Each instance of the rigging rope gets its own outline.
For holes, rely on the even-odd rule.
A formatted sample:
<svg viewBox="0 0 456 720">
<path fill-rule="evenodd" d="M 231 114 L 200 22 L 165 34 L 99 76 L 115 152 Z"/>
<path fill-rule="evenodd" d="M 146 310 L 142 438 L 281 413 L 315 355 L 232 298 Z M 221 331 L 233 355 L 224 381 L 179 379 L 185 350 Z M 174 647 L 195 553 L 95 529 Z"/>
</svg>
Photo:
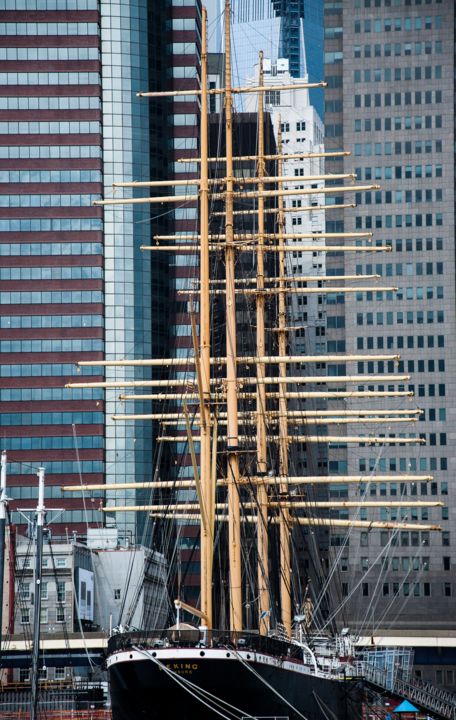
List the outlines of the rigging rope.
<svg viewBox="0 0 456 720">
<path fill-rule="evenodd" d="M 256 720 L 253 716 L 234 706 L 193 683 L 186 678 L 179 675 L 165 664 L 153 657 L 151 653 L 138 647 L 133 648 L 144 655 L 181 686 L 198 701 L 202 703 L 211 710 L 227 720 L 231 720 L 233 717 L 237 720 L 241 720 L 241 718 L 250 718 Z M 225 706 L 227 707 L 222 709 L 229 714 L 229 716 L 212 706 L 197 694 L 198 693 L 212 699 L 218 707 Z M 241 715 L 238 717 L 227 708 L 231 708 Z"/>
<path fill-rule="evenodd" d="M 337 716 L 327 706 L 321 699 L 315 691 L 312 691 L 312 695 L 313 695 L 318 705 L 326 720 L 338 720 Z"/>
<path fill-rule="evenodd" d="M 76 428 L 76 426 L 73 422 L 72 426 L 72 431 L 77 465 L 82 497 L 84 513 L 86 528 L 86 534 L 88 534 L 89 523 L 86 502 L 85 492 L 84 492 L 82 476 L 82 469 L 79 452 L 78 442 Z"/>
<path fill-rule="evenodd" d="M 344 599 L 341 603 L 338 608 L 335 609 L 328 619 L 325 625 L 322 626 L 322 630 L 324 630 L 330 622 L 330 621 L 334 619 L 343 606 L 347 604 L 350 599 L 370 572 L 374 567 L 376 562 L 387 552 L 390 547 L 394 537 L 398 534 L 398 529 L 392 533 L 392 535 L 387 544 L 385 545 L 361 578 L 354 586 L 351 591 Z"/>
<path fill-rule="evenodd" d="M 282 695 L 269 683 L 246 661 L 242 657 L 238 652 L 239 651 L 234 650 L 235 654 L 244 666 L 251 672 L 266 686 L 276 695 L 299 716 L 303 720 L 308 720 L 305 716 Z"/>
</svg>

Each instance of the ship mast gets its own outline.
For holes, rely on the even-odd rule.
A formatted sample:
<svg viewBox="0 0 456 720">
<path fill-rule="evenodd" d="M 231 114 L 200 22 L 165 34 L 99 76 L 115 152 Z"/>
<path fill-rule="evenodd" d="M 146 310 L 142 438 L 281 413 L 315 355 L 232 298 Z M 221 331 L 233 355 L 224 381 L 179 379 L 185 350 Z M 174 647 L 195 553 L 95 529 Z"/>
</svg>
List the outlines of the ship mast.
<svg viewBox="0 0 456 720">
<path fill-rule="evenodd" d="M 213 555 L 213 535 L 214 513 L 211 509 L 214 494 L 211 488 L 211 428 L 210 405 L 210 318 L 209 295 L 209 230 L 208 195 L 209 191 L 208 172 L 208 124 L 207 87 L 207 12 L 204 6 L 202 12 L 201 96 L 201 129 L 200 146 L 201 156 L 200 179 L 200 366 L 201 397 L 200 418 L 200 459 L 202 514 L 203 521 L 201 527 L 201 608 L 208 629 L 212 629 L 212 577 Z"/>
<path fill-rule="evenodd" d="M 258 91 L 258 154 L 257 169 L 258 179 L 258 208 L 256 290 L 256 348 L 258 359 L 265 356 L 265 321 L 264 317 L 265 299 L 264 250 L 265 221 L 264 216 L 264 184 L 263 180 L 265 176 L 264 143 L 264 89 Z M 258 514 L 257 529 L 259 618 L 259 633 L 266 635 L 269 629 L 270 607 L 269 593 L 268 550 L 268 497 L 266 484 L 260 483 L 257 488 L 257 510 Z M 266 403 L 265 364 L 259 361 L 256 366 L 257 373 L 256 421 L 257 437 L 257 476 L 265 476 L 267 471 L 266 427 L 265 417 Z M 263 52 L 259 54 L 259 85 L 262 89 L 264 85 L 263 58 Z"/>
<path fill-rule="evenodd" d="M 235 261 L 235 253 L 233 219 L 233 156 L 232 111 L 231 56 L 231 36 L 230 25 L 231 21 L 230 0 L 225 0 L 225 125 L 226 149 L 225 235 L 226 239 L 225 254 L 226 278 L 226 382 L 227 404 L 227 460 L 229 564 L 230 569 L 229 586 L 230 618 L 230 630 L 235 633 L 242 630 L 241 552 L 241 530 L 238 488 L 239 476 L 238 439 L 237 360 L 236 333 Z"/>
<path fill-rule="evenodd" d="M 280 594 L 282 623 L 288 636 L 291 637 L 291 619 L 292 615 L 291 598 L 291 568 L 290 545 L 290 513 L 288 507 L 281 507 L 280 512 Z M 283 196 L 278 196 L 278 230 L 279 264 L 278 268 L 279 278 L 278 313 L 278 353 L 280 357 L 285 357 L 287 350 L 287 336 L 285 261 L 284 238 L 283 239 L 285 225 Z M 279 475 L 282 479 L 280 485 L 280 492 L 281 498 L 288 497 L 288 476 L 289 472 L 288 453 L 288 424 L 286 386 L 283 382 L 279 384 Z M 282 151 L 282 137 L 281 122 L 279 117 L 278 128 L 278 152 L 280 157 Z M 286 363 L 282 362 L 279 365 L 279 377 L 285 379 L 287 375 Z M 282 175 L 283 161 L 281 156 L 278 161 L 278 175 Z M 282 189 L 281 181 L 277 186 Z"/>
</svg>

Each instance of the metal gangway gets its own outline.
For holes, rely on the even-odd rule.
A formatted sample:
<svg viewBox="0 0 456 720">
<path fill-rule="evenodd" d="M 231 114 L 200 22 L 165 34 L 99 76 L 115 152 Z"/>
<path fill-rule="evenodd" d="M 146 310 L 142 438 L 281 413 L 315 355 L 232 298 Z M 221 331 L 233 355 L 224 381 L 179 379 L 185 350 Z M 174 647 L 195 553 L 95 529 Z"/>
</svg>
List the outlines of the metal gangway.
<svg viewBox="0 0 456 720">
<path fill-rule="evenodd" d="M 413 651 L 401 648 L 366 651 L 356 663 L 356 674 L 376 687 L 408 700 L 428 712 L 445 720 L 456 720 L 456 695 L 448 691 L 416 678 L 412 678 L 411 673 L 413 662 Z"/>
</svg>

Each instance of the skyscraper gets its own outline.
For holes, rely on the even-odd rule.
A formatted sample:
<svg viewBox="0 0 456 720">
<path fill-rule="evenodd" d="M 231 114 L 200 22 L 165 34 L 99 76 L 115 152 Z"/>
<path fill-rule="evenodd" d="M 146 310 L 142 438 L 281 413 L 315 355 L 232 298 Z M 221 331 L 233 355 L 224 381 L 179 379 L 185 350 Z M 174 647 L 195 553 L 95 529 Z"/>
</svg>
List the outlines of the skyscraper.
<svg viewBox="0 0 456 720">
<path fill-rule="evenodd" d="M 147 2 L 139 0 L 127 3 L 105 0 L 100 4 L 102 82 L 101 93 L 103 116 L 103 191 L 105 198 L 113 195 L 112 183 L 116 181 L 149 180 L 151 176 L 151 158 L 156 148 L 152 125 L 155 109 L 153 103 L 137 97 L 136 92 L 150 89 L 150 76 L 162 77 L 160 70 L 149 65 L 157 46 L 153 43 L 149 51 L 149 11 Z M 152 312 L 151 258 L 141 252 L 140 245 L 146 243 L 150 236 L 150 208 L 145 205 L 104 207 L 105 331 L 105 356 L 107 360 L 150 358 L 153 351 L 151 318 Z M 111 418 L 117 412 L 140 412 L 140 407 L 132 402 L 119 403 L 119 389 L 106 390 L 105 427 L 106 446 L 105 453 L 107 483 L 132 482 L 149 479 L 152 471 L 152 424 L 140 421 L 132 423 L 118 422 Z M 139 380 L 146 376 L 147 370 L 135 367 L 107 367 L 105 375 L 108 381 L 126 381 Z M 136 538 L 136 513 L 124 514 L 114 518 L 119 527 L 132 538 Z M 106 504 L 135 504 L 135 490 L 107 493 Z M 155 15 L 156 26 L 164 28 L 163 10 L 159 2 Z M 137 191 L 124 189 L 123 196 L 139 195 Z"/>
<path fill-rule="evenodd" d="M 180 132 L 179 106 L 135 97 L 138 90 L 163 89 L 166 83 L 188 82 L 188 58 L 180 52 L 190 23 L 189 8 L 175 7 L 166 2 L 95 0 L 51 0 L 47 2 L 7 0 L 0 27 L 0 164 L 1 342 L 0 368 L 2 445 L 8 450 L 13 520 L 22 525 L 26 520 L 14 510 L 36 505 L 36 466 L 46 467 L 46 506 L 66 509 L 53 522 L 54 533 L 85 532 L 86 524 L 105 522 L 94 493 L 91 501 L 61 495 L 61 484 L 150 480 L 153 462 L 153 425 L 142 421 L 119 423 L 111 419 L 114 413 L 141 412 L 140 404 L 119 402 L 119 389 L 64 389 L 67 381 L 140 380 L 146 371 L 136 368 L 84 368 L 76 374 L 75 363 L 79 360 L 161 357 L 168 348 L 168 259 L 140 252 L 140 245 L 149 243 L 151 234 L 168 228 L 168 215 L 147 205 L 98 208 L 91 201 L 113 195 L 112 182 L 169 178 L 169 165 L 181 151 L 168 126 L 186 143 L 186 127 Z M 133 540 L 143 533 L 135 513 L 107 517 Z M 121 504 L 135 504 L 135 490 L 116 495 Z M 192 38 L 200 31 L 194 18 Z M 114 503 L 114 496 L 107 492 L 107 505 Z"/>
<path fill-rule="evenodd" d="M 10 0 L 5 1 L 0 30 L 1 81 L 0 168 L 1 177 L 0 240 L 2 289 L 1 294 L 1 408 L 2 444 L 10 454 L 9 496 L 22 508 L 35 505 L 37 483 L 35 469 L 40 464 L 47 465 L 47 504 L 67 507 L 64 524 L 80 528 L 86 519 L 91 523 L 100 516 L 91 506 L 84 514 L 81 500 L 61 501 L 61 481 L 102 481 L 104 477 L 104 427 L 103 398 L 101 390 L 68 391 L 62 386 L 73 373 L 75 360 L 102 358 L 104 349 L 103 223 L 101 211 L 90 204 L 102 194 L 102 139 L 100 17 L 97 0 L 83 0 L 75 10 L 72 2 L 53 3 L 53 10 L 40 10 L 42 4 L 31 0 L 27 5 Z M 13 520 L 24 524 L 24 518 L 13 513 Z M 97 369 L 90 379 L 102 379 Z"/>
<path fill-rule="evenodd" d="M 302 0 L 233 0 L 233 69 L 235 80 L 242 86 L 253 73 L 253 68 L 257 63 L 260 49 L 274 63 L 280 58 L 288 59 L 290 76 L 301 77 L 308 76 L 311 82 L 321 81 L 323 72 L 322 56 L 323 40 L 323 18 L 320 3 L 316 0 L 311 0 L 307 3 Z M 323 111 L 321 90 L 311 91 L 311 101 L 321 116 Z"/>
<path fill-rule="evenodd" d="M 452 529 L 456 507 L 451 480 L 455 470 L 452 396 L 456 369 L 453 350 L 455 339 L 454 241 L 454 52 L 453 5 L 452 1 L 375 3 L 368 0 L 353 0 L 349 3 L 325 2 L 326 148 L 352 150 L 352 157 L 328 161 L 327 169 L 335 172 L 356 170 L 359 181 L 381 185 L 381 189 L 358 196 L 359 207 L 355 211 L 331 213 L 328 230 L 373 230 L 375 243 L 391 245 L 393 253 L 372 260 L 363 255 L 334 255 L 328 260 L 335 272 L 347 274 L 361 273 L 382 275 L 382 283 L 398 287 L 398 291 L 361 293 L 345 296 L 341 302 L 328 309 L 327 351 L 400 354 L 399 370 L 412 375 L 400 388 L 415 391 L 414 405 L 424 409 L 415 430 L 427 443 L 418 448 L 398 444 L 386 447 L 332 448 L 329 457 L 329 474 L 373 474 L 369 487 L 339 486 L 338 495 L 354 500 L 360 491 L 367 491 L 373 500 L 386 501 L 375 517 L 380 520 L 414 520 L 439 524 L 443 532 L 412 531 L 374 533 L 352 530 L 348 544 L 334 532 L 332 541 L 341 572 L 340 616 L 352 627 L 364 626 L 369 633 L 383 627 L 410 629 L 419 627 L 437 631 L 454 628 L 453 602 L 456 588 L 452 579 L 451 548 L 455 541 Z M 432 482 L 377 484 L 375 478 L 376 471 L 432 475 Z M 444 508 L 387 508 L 387 501 L 442 500 Z M 357 368 L 364 373 L 390 373 L 393 362 L 366 361 Z M 349 399 L 343 408 L 359 409 L 359 401 Z M 387 391 L 391 386 L 387 380 L 374 388 Z M 400 407 L 400 401 L 388 401 L 382 407 Z M 354 425 L 354 432 L 367 434 L 366 428 Z M 406 437 L 415 428 L 405 425 L 403 431 Z"/>
</svg>

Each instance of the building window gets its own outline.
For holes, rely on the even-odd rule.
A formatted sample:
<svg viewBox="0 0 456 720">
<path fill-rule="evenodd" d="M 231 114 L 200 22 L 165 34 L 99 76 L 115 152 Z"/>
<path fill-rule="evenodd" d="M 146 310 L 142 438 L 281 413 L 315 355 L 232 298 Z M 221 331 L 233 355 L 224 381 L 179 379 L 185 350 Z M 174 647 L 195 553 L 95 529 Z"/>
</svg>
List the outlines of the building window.
<svg viewBox="0 0 456 720">
<path fill-rule="evenodd" d="M 21 583 L 20 586 L 20 599 L 26 601 L 30 600 L 31 594 L 30 590 L 31 584 L 27 582 L 28 583 Z"/>
<path fill-rule="evenodd" d="M 66 596 L 66 588 L 65 581 L 57 581 L 57 602 L 65 602 Z"/>
<path fill-rule="evenodd" d="M 215 95 L 210 95 L 209 100 L 209 112 L 211 113 L 215 113 L 216 111 L 216 99 Z M 215 89 L 217 84 L 213 81 L 212 80 L 209 84 L 210 89 Z"/>
<path fill-rule="evenodd" d="M 65 608 L 60 606 L 57 607 L 56 618 L 56 622 L 65 622 Z"/>
<path fill-rule="evenodd" d="M 63 667 L 56 667 L 55 670 L 55 680 L 64 680 L 65 678 L 65 668 Z"/>
<path fill-rule="evenodd" d="M 115 589 L 114 590 L 114 599 L 116 600 L 120 600 L 121 598 L 121 590 L 117 588 Z"/>
<path fill-rule="evenodd" d="M 280 105 L 280 97 L 281 95 L 279 90 L 266 90 L 265 93 L 265 104 L 268 105 L 276 106 Z"/>
<path fill-rule="evenodd" d="M 30 681 L 30 670 L 27 668 L 20 668 L 19 673 L 19 681 L 25 683 Z"/>
<path fill-rule="evenodd" d="M 21 624 L 26 624 L 30 623 L 30 609 L 28 608 L 24 608 L 22 609 L 21 610 Z"/>
</svg>

